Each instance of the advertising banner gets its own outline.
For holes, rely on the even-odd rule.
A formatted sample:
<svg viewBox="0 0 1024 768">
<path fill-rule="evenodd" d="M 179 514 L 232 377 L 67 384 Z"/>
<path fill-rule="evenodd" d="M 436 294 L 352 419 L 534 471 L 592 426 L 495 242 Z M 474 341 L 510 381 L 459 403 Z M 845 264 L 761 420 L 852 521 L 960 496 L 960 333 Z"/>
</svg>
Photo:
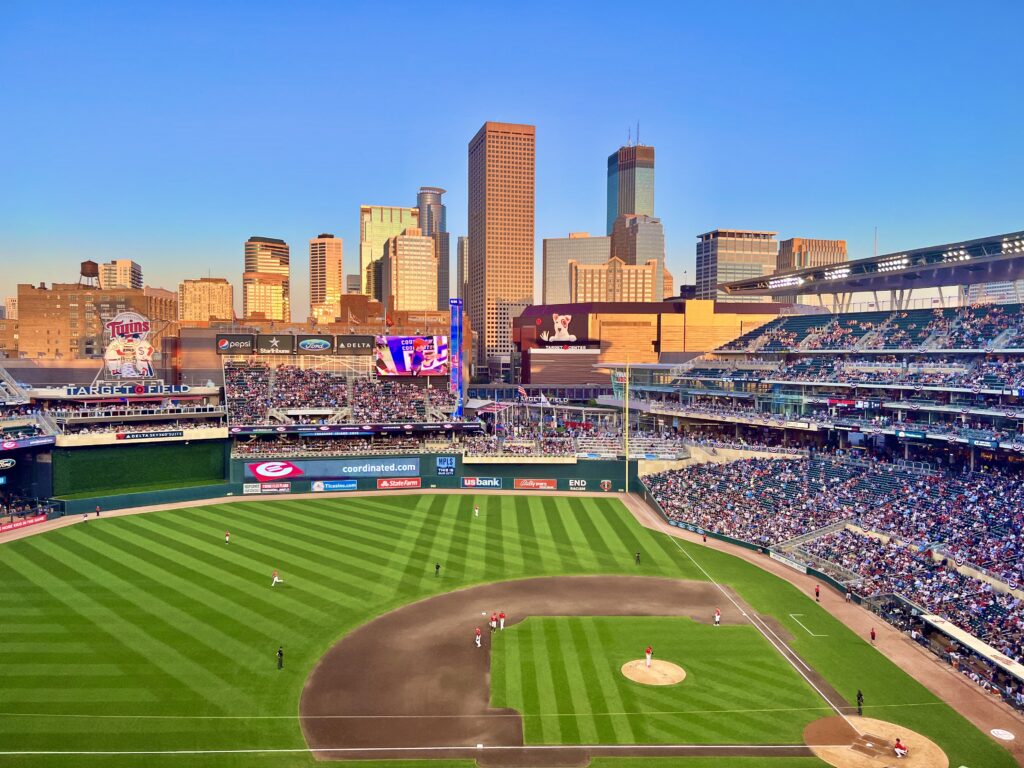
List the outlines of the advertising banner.
<svg viewBox="0 0 1024 768">
<path fill-rule="evenodd" d="M 170 439 L 183 437 L 183 430 L 168 430 L 164 431 L 140 432 L 133 432 L 117 433 L 116 440 L 141 440 L 146 439 L 150 440 L 159 439 Z"/>
<path fill-rule="evenodd" d="M 436 470 L 438 476 L 452 476 L 455 474 L 456 464 L 456 456 L 440 456 L 436 458 Z"/>
<path fill-rule="evenodd" d="M 243 486 L 243 495 L 259 495 L 261 491 L 260 483 L 244 483 Z"/>
<path fill-rule="evenodd" d="M 291 482 L 271 482 L 260 484 L 260 493 L 264 495 L 269 494 L 285 494 L 291 492 Z"/>
<path fill-rule="evenodd" d="M 312 480 L 317 479 L 338 479 L 360 477 L 389 477 L 418 476 L 420 472 L 420 457 L 375 457 L 368 458 L 324 459 L 287 461 L 283 460 L 272 460 L 245 463 L 245 478 L 265 482 L 274 480 L 293 479 L 301 477 Z"/>
<path fill-rule="evenodd" d="M 307 355 L 328 355 L 333 353 L 334 349 L 334 339 L 333 335 L 321 334 L 301 334 L 295 336 L 295 350 L 296 354 Z"/>
<path fill-rule="evenodd" d="M 353 491 L 357 490 L 357 481 L 353 479 L 348 480 L 337 480 L 315 481 L 310 485 L 313 492 L 326 492 Z"/>
<path fill-rule="evenodd" d="M 417 477 L 401 477 L 399 478 L 378 478 L 376 482 L 378 490 L 406 489 L 421 488 L 421 478 Z"/>
<path fill-rule="evenodd" d="M 255 349 L 255 337 L 251 334 L 217 334 L 216 339 L 216 350 L 217 354 L 241 354 L 245 355 L 252 354 Z"/>
<path fill-rule="evenodd" d="M 280 354 L 294 354 L 294 348 L 295 336 L 291 334 L 258 334 L 256 337 L 256 353 L 269 355 Z"/>
<path fill-rule="evenodd" d="M 47 516 L 44 514 L 25 518 L 8 523 L 0 524 L 0 533 L 2 533 L 42 523 L 47 520 Z"/>
<path fill-rule="evenodd" d="M 536 318 L 538 344 L 542 346 L 553 346 L 557 347 L 579 343 L 585 345 L 589 341 L 588 337 L 589 331 L 589 319 L 587 314 L 576 315 L 553 313 L 549 316 Z"/>
<path fill-rule="evenodd" d="M 449 349 L 447 336 L 377 336 L 375 342 L 375 366 L 379 376 L 444 376 L 449 374 Z"/>
<path fill-rule="evenodd" d="M 374 351 L 374 345 L 375 337 L 371 335 L 340 335 L 335 337 L 335 351 L 337 355 L 346 356 L 371 355 Z"/>
<path fill-rule="evenodd" d="M 0 450 L 12 450 L 24 448 L 36 447 L 54 445 L 56 441 L 56 436 L 37 436 L 33 437 L 14 440 L 8 440 L 0 441 Z"/>
<path fill-rule="evenodd" d="M 318 436 L 368 436 L 374 434 L 398 433 L 447 432 L 462 434 L 472 434 L 482 432 L 482 427 L 478 421 L 458 423 L 450 422 L 445 423 L 439 422 L 403 424 L 326 425 L 306 424 L 293 425 L 235 426 L 228 429 L 232 435 L 263 434 L 293 434 L 298 433 L 309 434 L 314 433 Z"/>
<path fill-rule="evenodd" d="M 461 480 L 461 487 L 466 488 L 491 489 L 502 489 L 502 478 L 498 477 L 463 477 Z"/>
<path fill-rule="evenodd" d="M 588 489 L 587 480 L 582 478 L 570 478 L 568 482 L 568 489 L 574 491 L 585 491 Z"/>
<path fill-rule="evenodd" d="M 514 488 L 517 490 L 557 490 L 557 479 L 533 478 L 516 478 L 514 481 Z"/>
</svg>

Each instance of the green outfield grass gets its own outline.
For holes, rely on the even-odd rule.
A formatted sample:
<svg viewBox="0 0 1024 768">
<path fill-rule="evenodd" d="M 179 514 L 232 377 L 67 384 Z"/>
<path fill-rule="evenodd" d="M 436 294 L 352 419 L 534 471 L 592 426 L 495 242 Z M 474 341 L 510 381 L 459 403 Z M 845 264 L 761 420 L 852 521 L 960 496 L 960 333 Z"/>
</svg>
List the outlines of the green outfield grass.
<svg viewBox="0 0 1024 768">
<path fill-rule="evenodd" d="M 316 661 L 338 638 L 372 617 L 414 600 L 476 583 L 541 575 L 638 572 L 632 553 L 643 552 L 643 575 L 705 579 L 683 548 L 717 580 L 730 584 L 756 609 L 774 614 L 794 635 L 793 647 L 850 698 L 859 685 L 866 691 L 869 713 L 925 732 L 947 750 L 953 766 L 997 768 L 1014 765 L 1007 754 L 790 585 L 739 559 L 644 530 L 615 499 L 539 496 L 479 496 L 438 494 L 228 503 L 120 518 L 102 518 L 0 546 L 0 750 L 179 750 L 300 749 L 305 746 L 296 717 L 303 682 Z M 0 756 L 0 765 L 68 768 L 82 766 L 312 766 L 315 761 L 304 752 L 266 755 L 215 754 L 132 757 L 86 756 Z M 684 721 L 694 741 L 713 739 L 720 715 Z M 710 700 L 700 662 L 681 690 L 695 702 Z M 665 760 L 664 765 L 747 767 L 749 759 Z M 510 681 L 509 654 L 505 654 L 507 701 L 526 699 Z M 817 760 L 773 760 L 776 768 L 821 765 Z M 273 656 L 280 643 L 286 648 L 286 669 L 278 673 Z M 636 694 L 633 704 L 665 710 L 661 701 Z M 787 614 L 802 613 L 801 621 L 826 638 L 810 637 Z M 285 580 L 284 588 L 270 588 L 270 574 L 276 567 Z M 782 719 L 788 739 L 802 719 Z M 785 701 L 807 698 L 785 683 Z M 528 661 L 520 652 L 520 679 L 527 679 Z M 574 632 L 573 625 L 555 623 L 554 632 Z M 756 641 L 736 629 L 739 645 Z M 442 578 L 433 577 L 434 561 L 443 563 Z M 771 726 L 766 722 L 749 726 L 752 734 Z M 629 760 L 600 760 L 597 765 L 627 764 Z M 744 659 L 722 658 L 721 666 L 742 663 Z M 474 502 L 484 509 L 480 519 L 472 516 Z M 224 529 L 231 529 L 232 545 L 224 545 Z"/>
<path fill-rule="evenodd" d="M 800 743 L 805 724 L 834 712 L 752 625 L 714 627 L 685 618 L 595 617 L 549 618 L 533 617 L 495 635 L 492 662 L 492 704 L 496 707 L 512 707 L 524 715 L 525 740 L 532 744 L 756 743 Z M 680 664 L 688 675 L 679 685 L 662 687 L 642 685 L 627 679 L 619 672 L 624 663 L 642 657 L 646 644 L 652 644 L 657 658 Z"/>
</svg>

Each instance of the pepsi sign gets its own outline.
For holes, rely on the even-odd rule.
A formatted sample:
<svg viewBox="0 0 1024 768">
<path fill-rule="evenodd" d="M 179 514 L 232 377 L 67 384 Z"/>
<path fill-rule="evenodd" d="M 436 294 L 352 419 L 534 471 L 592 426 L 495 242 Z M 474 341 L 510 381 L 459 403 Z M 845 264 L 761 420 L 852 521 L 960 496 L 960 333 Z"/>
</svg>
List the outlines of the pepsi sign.
<svg viewBox="0 0 1024 768">
<path fill-rule="evenodd" d="M 218 334 L 216 337 L 216 348 L 217 354 L 252 354 L 254 350 L 255 342 L 254 336 L 249 334 Z"/>
</svg>

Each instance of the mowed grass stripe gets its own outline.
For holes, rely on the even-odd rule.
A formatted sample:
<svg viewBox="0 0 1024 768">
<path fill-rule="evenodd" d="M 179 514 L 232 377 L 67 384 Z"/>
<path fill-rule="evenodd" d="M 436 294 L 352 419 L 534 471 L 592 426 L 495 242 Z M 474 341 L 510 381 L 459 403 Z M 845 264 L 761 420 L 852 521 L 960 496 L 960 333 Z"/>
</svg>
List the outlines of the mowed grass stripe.
<svg viewBox="0 0 1024 768">
<path fill-rule="evenodd" d="M 551 622 L 559 649 L 564 660 L 563 674 L 570 703 L 571 711 L 580 714 L 573 720 L 578 726 L 579 738 L 585 743 L 596 743 L 600 740 L 599 729 L 595 720 L 591 714 L 591 691 L 581 661 L 581 656 L 589 655 L 589 649 L 576 644 L 577 635 L 573 631 L 581 620 L 575 618 L 567 620 Z"/>
<path fill-rule="evenodd" d="M 538 627 L 543 638 L 550 675 L 553 686 L 553 712 L 579 712 L 584 718 L 588 708 L 578 709 L 574 707 L 574 697 L 572 691 L 575 681 L 570 680 L 566 665 L 566 658 L 574 652 L 570 647 L 563 647 L 560 641 L 558 626 L 559 622 L 545 618 L 540 620 Z M 578 744 L 581 740 L 581 730 L 578 717 L 559 719 L 562 741 Z M 540 700 L 545 701 L 543 695 Z"/>
<path fill-rule="evenodd" d="M 433 559 L 432 547 L 437 530 L 441 523 L 443 517 L 439 514 L 444 505 L 444 497 L 440 495 L 432 496 L 427 508 L 418 514 L 412 515 L 412 524 L 408 527 L 415 529 L 415 535 L 408 559 L 398 584 L 399 591 L 410 590 L 422 582 L 425 577 L 424 563 Z M 435 508 L 438 514 L 430 514 Z M 427 567 L 433 571 L 432 565 Z"/>
<path fill-rule="evenodd" d="M 534 617 L 524 625 L 529 631 L 529 652 L 533 660 L 533 671 L 534 679 L 532 687 L 536 698 L 535 708 L 527 711 L 543 714 L 557 711 L 556 690 L 551 668 L 551 659 L 544 631 L 543 619 Z M 542 733 L 543 743 L 563 743 L 563 724 L 560 718 L 552 718 L 542 717 L 540 724 Z"/>
<path fill-rule="evenodd" d="M 208 604 L 217 604 L 219 612 L 229 615 L 246 627 L 246 631 L 261 634 L 268 640 L 288 630 L 288 625 L 280 621 L 280 614 L 264 604 L 265 610 L 254 610 L 250 600 L 239 600 L 240 596 L 250 597 L 252 586 L 250 581 L 247 593 L 226 589 L 218 573 L 212 569 L 199 564 L 195 559 L 181 550 L 175 551 L 156 542 L 139 536 L 122 526 L 102 526 L 103 532 L 98 525 L 95 530 L 94 540 L 118 541 L 128 547 L 127 552 L 146 552 L 145 564 L 163 569 L 162 582 L 185 595 L 194 595 Z M 234 554 L 225 552 L 225 560 Z"/>
<path fill-rule="evenodd" d="M 507 571 L 504 550 L 507 528 L 503 525 L 502 504 L 499 500 L 498 514 L 487 514 L 482 511 L 479 518 L 473 516 L 471 506 L 468 511 L 469 522 L 475 526 L 482 524 L 484 528 L 488 547 L 485 554 L 485 561 L 486 571 L 490 573 Z M 495 498 L 501 499 L 503 497 L 499 496 Z"/>
<path fill-rule="evenodd" d="M 85 592 L 66 579 L 61 578 L 56 568 L 50 567 L 46 569 L 14 548 L 5 551 L 5 558 L 27 578 L 48 591 L 51 598 L 60 603 L 65 610 L 83 617 L 93 624 L 96 631 L 137 657 L 147 660 L 157 669 L 193 692 L 196 701 L 204 702 L 208 712 L 222 714 L 217 700 L 219 692 L 232 689 L 228 683 L 205 666 L 194 661 L 173 645 L 156 636 L 92 596 L 96 591 Z M 39 558 L 52 566 L 59 566 L 62 562 Z M 10 693 L 13 689 L 5 685 L 1 690 Z M 215 698 L 208 698 L 208 694 L 214 694 Z"/>
<path fill-rule="evenodd" d="M 221 538 L 218 544 L 209 544 L 206 536 L 201 539 L 181 535 L 178 529 L 170 529 L 166 532 L 157 525 L 148 526 L 132 518 L 120 518 L 111 527 L 115 535 L 135 537 L 143 546 L 167 555 L 193 573 L 209 575 L 219 594 L 257 614 L 272 627 L 276 622 L 286 626 L 305 618 L 306 612 L 290 612 L 277 604 L 271 608 L 264 603 L 253 599 L 255 587 L 266 583 L 262 568 L 248 556 L 244 545 L 230 551 Z"/>
<path fill-rule="evenodd" d="M 41 551 L 53 557 L 59 555 L 65 564 L 84 576 L 88 576 L 123 601 L 130 603 L 147 621 L 152 629 L 189 646 L 202 646 L 203 651 L 217 666 L 228 667 L 247 655 L 250 647 L 222 630 L 221 623 L 228 617 L 213 606 L 177 591 L 169 582 L 167 572 L 144 565 L 138 568 L 138 560 L 126 552 L 105 547 L 97 540 L 65 542 L 63 547 L 58 547 L 47 537 L 38 537 L 37 545 Z M 106 557 L 93 556 L 106 553 Z M 208 611 L 197 610 L 204 606 Z"/>
<path fill-rule="evenodd" d="M 576 557 L 582 568 L 588 571 L 597 570 L 602 560 L 600 552 L 596 551 L 591 545 L 580 522 L 580 513 L 577 499 L 566 497 L 545 497 L 545 502 L 550 501 L 554 503 L 547 506 L 549 511 L 554 511 L 557 519 L 562 522 L 568 539 L 572 542 Z"/>
</svg>

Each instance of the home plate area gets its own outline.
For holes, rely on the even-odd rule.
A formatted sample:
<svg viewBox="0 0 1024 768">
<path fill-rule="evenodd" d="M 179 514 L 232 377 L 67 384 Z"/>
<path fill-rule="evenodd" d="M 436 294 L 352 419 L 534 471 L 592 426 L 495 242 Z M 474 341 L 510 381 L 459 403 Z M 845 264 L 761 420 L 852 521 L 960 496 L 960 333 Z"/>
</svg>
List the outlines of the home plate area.
<svg viewBox="0 0 1024 768">
<path fill-rule="evenodd" d="M 897 725 L 872 718 L 851 716 L 847 718 L 833 717 L 824 718 L 813 722 L 805 728 L 804 739 L 818 758 L 837 768 L 894 768 L 899 765 L 908 768 L 948 768 L 949 762 L 944 752 L 933 742 L 919 734 Z M 897 737 L 909 749 L 905 757 L 897 757 L 894 748 Z"/>
</svg>

